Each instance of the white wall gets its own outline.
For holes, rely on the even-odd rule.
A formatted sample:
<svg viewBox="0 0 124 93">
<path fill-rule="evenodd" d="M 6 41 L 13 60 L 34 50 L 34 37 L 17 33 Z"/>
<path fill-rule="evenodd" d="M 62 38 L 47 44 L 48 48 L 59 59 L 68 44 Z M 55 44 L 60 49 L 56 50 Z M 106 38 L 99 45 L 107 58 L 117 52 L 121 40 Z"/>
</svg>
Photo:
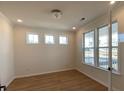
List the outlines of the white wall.
<svg viewBox="0 0 124 93">
<path fill-rule="evenodd" d="M 16 77 L 20 77 L 32 75 L 39 74 L 48 73 L 56 71 L 66 70 L 69 69 L 73 69 L 75 66 L 75 54 L 76 56 L 75 49 L 75 36 L 74 32 L 67 32 L 47 30 L 39 28 L 34 28 L 22 26 L 20 25 L 16 25 L 14 29 L 14 41 L 15 43 L 14 47 L 15 59 L 15 65 Z M 40 39 L 41 43 L 37 45 L 27 45 L 26 42 L 26 32 L 30 32 L 28 31 L 33 31 L 39 33 L 40 35 Z M 56 44 L 54 45 L 48 45 L 44 44 L 44 34 L 53 34 L 56 38 L 55 40 Z M 66 47 L 66 45 L 59 45 L 58 42 L 58 35 L 64 35 L 62 34 L 67 35 L 67 36 L 69 39 L 69 43 Z"/>
<path fill-rule="evenodd" d="M 76 42 L 77 48 L 76 46 L 77 53 L 76 57 L 77 55 L 76 64 L 77 62 L 76 66 L 77 64 L 77 69 L 82 72 L 101 82 L 102 84 L 107 85 L 108 83 L 108 79 L 107 81 L 108 77 L 108 74 L 104 71 L 100 69 L 94 68 L 94 67 L 83 64 L 82 53 L 83 53 L 82 46 L 83 37 L 83 33 L 91 30 L 102 25 L 107 23 L 108 21 L 106 20 L 109 20 L 105 18 L 107 18 L 106 15 L 105 15 L 101 16 L 101 17 L 96 19 L 91 22 L 90 22 L 84 26 L 78 31 L 77 30 L 76 37 Z"/>
<path fill-rule="evenodd" d="M 100 82 L 105 85 L 108 85 L 108 74 L 107 72 L 97 68 L 86 65 L 82 63 L 82 33 L 85 32 L 92 30 L 92 29 L 100 26 L 101 25 L 108 23 L 108 19 L 107 15 L 103 15 L 103 16 L 97 18 L 91 21 L 80 29 L 76 34 L 76 38 L 77 46 L 76 48 L 77 52 L 77 57 L 76 62 L 77 62 L 76 66 L 77 64 L 77 69 L 82 72 L 88 75 L 94 79 Z M 121 75 L 119 75 L 113 74 L 112 77 L 112 83 L 113 89 L 122 90 L 124 90 L 124 64 L 123 60 L 124 62 L 124 56 L 123 58 L 124 52 L 124 43 L 122 42 L 120 42 L 119 45 L 119 60 L 121 68 L 120 71 L 121 71 Z M 118 22 L 119 35 L 120 33 L 124 33 L 124 5 L 122 4 L 121 6 L 113 10 L 113 20 L 117 20 Z"/>
<path fill-rule="evenodd" d="M 0 83 L 3 85 L 9 86 L 8 85 L 14 78 L 14 69 L 13 54 L 13 31 L 12 26 L 8 19 L 1 13 L 0 14 Z"/>
<path fill-rule="evenodd" d="M 14 29 L 14 59 L 15 63 L 13 61 L 13 30 L 11 25 L 9 21 L 6 17 L 1 14 L 0 15 L 0 82 L 4 85 L 8 85 L 14 77 L 14 65 L 15 65 L 15 69 L 16 77 L 21 77 L 31 75 L 46 73 L 63 70 L 71 69 L 75 68 L 75 60 L 76 62 L 76 68 L 82 72 L 101 82 L 106 85 L 108 85 L 108 73 L 105 71 L 86 65 L 85 66 L 82 62 L 82 33 L 90 30 L 101 25 L 108 23 L 108 20 L 106 15 L 104 15 L 94 20 L 81 28 L 76 34 L 76 43 L 75 40 L 75 34 L 76 33 L 72 32 L 52 31 L 39 28 L 35 28 L 27 27 L 19 25 L 16 25 Z M 113 74 L 113 79 L 112 77 L 113 83 L 113 87 L 119 90 L 124 90 L 124 85 L 123 87 L 124 81 L 124 59 L 123 54 L 124 56 L 124 51 L 123 46 L 124 48 L 124 43 L 119 43 L 120 54 L 121 74 L 122 75 L 117 75 Z M 56 38 L 57 41 L 58 39 L 58 35 L 64 34 L 68 36 L 69 38 L 69 45 L 65 46 L 60 46 L 56 40 L 56 45 L 46 45 L 45 46 L 43 38 L 44 39 L 43 35 L 49 33 L 47 34 L 52 34 L 57 37 Z M 41 37 L 41 44 L 35 45 L 28 45 L 25 43 L 26 39 L 25 40 L 26 32 L 33 31 L 39 33 Z M 118 21 L 119 27 L 119 33 L 124 33 L 124 6 L 121 6 L 121 7 L 115 10 L 113 16 L 114 14 L 113 19 Z"/>
</svg>

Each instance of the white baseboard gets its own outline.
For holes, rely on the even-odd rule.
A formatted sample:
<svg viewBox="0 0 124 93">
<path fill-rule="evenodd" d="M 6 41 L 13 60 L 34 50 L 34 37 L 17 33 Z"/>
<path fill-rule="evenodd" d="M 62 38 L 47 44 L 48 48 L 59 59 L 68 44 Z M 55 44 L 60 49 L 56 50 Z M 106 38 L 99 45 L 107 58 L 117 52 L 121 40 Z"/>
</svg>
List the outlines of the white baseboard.
<svg viewBox="0 0 124 93">
<path fill-rule="evenodd" d="M 13 80 L 17 78 L 27 77 L 32 76 L 45 74 L 57 72 L 63 71 L 74 70 L 76 68 L 66 68 L 68 69 L 63 69 L 54 71 L 50 71 L 41 73 L 32 74 L 28 75 L 24 75 L 13 77 L 6 83 L 6 87 L 8 87 Z"/>
<path fill-rule="evenodd" d="M 107 87 L 108 85 L 104 82 L 86 73 L 77 68 L 66 68 L 68 69 L 63 69 L 59 70 L 51 71 L 40 73 L 32 74 L 28 75 L 24 75 L 13 77 L 8 81 L 10 82 L 7 82 L 6 86 L 8 86 L 15 78 L 19 78 L 32 76 L 45 74 L 57 72 L 65 71 L 72 70 L 76 70 L 84 74 L 90 78 L 94 80 Z M 119 89 L 113 87 L 112 90 L 115 91 L 119 91 Z"/>
<path fill-rule="evenodd" d="M 39 73 L 32 74 L 24 75 L 20 75 L 16 76 L 16 78 L 20 78 L 33 76 L 45 74 L 51 73 L 64 71 L 72 70 L 76 69 L 73 67 L 71 68 L 63 69 L 51 71 Z"/>
<path fill-rule="evenodd" d="M 11 82 L 16 78 L 14 77 L 13 77 L 6 83 L 6 87 L 8 87 Z"/>
<path fill-rule="evenodd" d="M 90 78 L 94 80 L 107 87 L 108 85 L 104 82 L 88 74 L 84 72 L 79 69 L 76 68 L 76 70 L 77 70 Z"/>
<path fill-rule="evenodd" d="M 107 86 L 109 85 L 104 82 L 96 78 L 95 78 L 92 76 L 84 72 L 77 68 L 76 69 L 76 70 L 82 73 L 90 78 L 94 80 L 107 87 L 109 87 Z M 114 87 L 111 89 L 114 91 L 120 91 L 120 90 Z"/>
<path fill-rule="evenodd" d="M 118 89 L 113 87 L 112 90 L 115 91 L 121 91 Z"/>
</svg>

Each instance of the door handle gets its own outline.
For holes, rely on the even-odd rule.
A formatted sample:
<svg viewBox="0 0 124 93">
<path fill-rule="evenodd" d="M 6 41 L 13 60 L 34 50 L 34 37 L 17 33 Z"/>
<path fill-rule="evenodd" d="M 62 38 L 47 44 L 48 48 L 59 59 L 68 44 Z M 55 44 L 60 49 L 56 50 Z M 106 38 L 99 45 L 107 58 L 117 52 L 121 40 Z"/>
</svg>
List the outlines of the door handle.
<svg viewBox="0 0 124 93">
<path fill-rule="evenodd" d="M 108 67 L 108 71 L 112 71 L 113 69 L 114 68 Z"/>
</svg>

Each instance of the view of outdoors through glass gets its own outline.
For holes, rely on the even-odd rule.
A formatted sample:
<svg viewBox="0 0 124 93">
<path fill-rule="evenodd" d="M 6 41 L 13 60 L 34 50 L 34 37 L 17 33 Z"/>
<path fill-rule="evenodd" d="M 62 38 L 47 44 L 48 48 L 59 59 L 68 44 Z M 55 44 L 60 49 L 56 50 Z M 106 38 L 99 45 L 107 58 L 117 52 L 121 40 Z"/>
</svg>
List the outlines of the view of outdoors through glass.
<svg viewBox="0 0 124 93">
<path fill-rule="evenodd" d="M 87 64 L 94 65 L 94 31 L 92 31 L 90 32 L 85 34 L 85 56 L 84 54 L 85 58 L 85 63 Z"/>
<path fill-rule="evenodd" d="M 38 35 L 32 34 L 28 34 L 27 37 L 27 43 L 30 44 L 37 44 L 39 42 L 38 39 Z"/>
<path fill-rule="evenodd" d="M 98 35 L 97 33 L 98 39 L 98 41 L 97 40 L 94 42 L 94 37 L 97 37 L 95 36 L 94 35 L 95 31 L 88 32 L 84 34 L 84 49 L 85 47 L 84 56 L 85 59 L 84 60 L 86 64 L 95 65 L 93 64 L 97 61 L 93 60 L 95 59 L 94 56 L 94 51 L 95 47 L 97 47 L 98 49 L 98 54 L 97 56 L 98 60 L 98 64 L 97 66 L 101 68 L 106 69 L 108 68 L 109 60 L 109 41 L 108 43 L 109 33 L 108 34 L 109 29 L 107 25 L 106 26 L 100 27 L 98 30 Z M 119 23 L 115 22 L 112 25 L 112 66 L 114 71 L 118 71 L 118 24 Z M 93 46 L 95 45 L 94 43 L 97 43 L 98 42 L 98 47 L 97 46 Z"/>
<path fill-rule="evenodd" d="M 99 40 L 98 38 L 99 42 L 99 46 L 98 44 L 99 50 L 99 54 L 98 52 L 99 56 L 98 59 L 99 57 L 99 67 L 106 69 L 108 68 L 108 63 L 109 59 L 108 61 L 109 56 L 109 52 L 108 41 L 108 26 L 105 26 L 98 29 L 99 36 L 98 34 L 98 36 Z"/>
</svg>

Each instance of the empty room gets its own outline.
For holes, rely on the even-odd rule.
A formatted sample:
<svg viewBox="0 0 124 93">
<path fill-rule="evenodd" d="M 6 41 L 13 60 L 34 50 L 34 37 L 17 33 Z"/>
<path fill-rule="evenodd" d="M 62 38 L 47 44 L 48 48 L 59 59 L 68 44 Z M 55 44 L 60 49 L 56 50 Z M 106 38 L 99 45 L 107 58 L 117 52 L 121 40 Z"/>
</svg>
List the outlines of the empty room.
<svg viewBox="0 0 124 93">
<path fill-rule="evenodd" d="M 0 90 L 3 91 L 124 91 L 124 53 L 124 1 L 0 1 Z"/>
</svg>

